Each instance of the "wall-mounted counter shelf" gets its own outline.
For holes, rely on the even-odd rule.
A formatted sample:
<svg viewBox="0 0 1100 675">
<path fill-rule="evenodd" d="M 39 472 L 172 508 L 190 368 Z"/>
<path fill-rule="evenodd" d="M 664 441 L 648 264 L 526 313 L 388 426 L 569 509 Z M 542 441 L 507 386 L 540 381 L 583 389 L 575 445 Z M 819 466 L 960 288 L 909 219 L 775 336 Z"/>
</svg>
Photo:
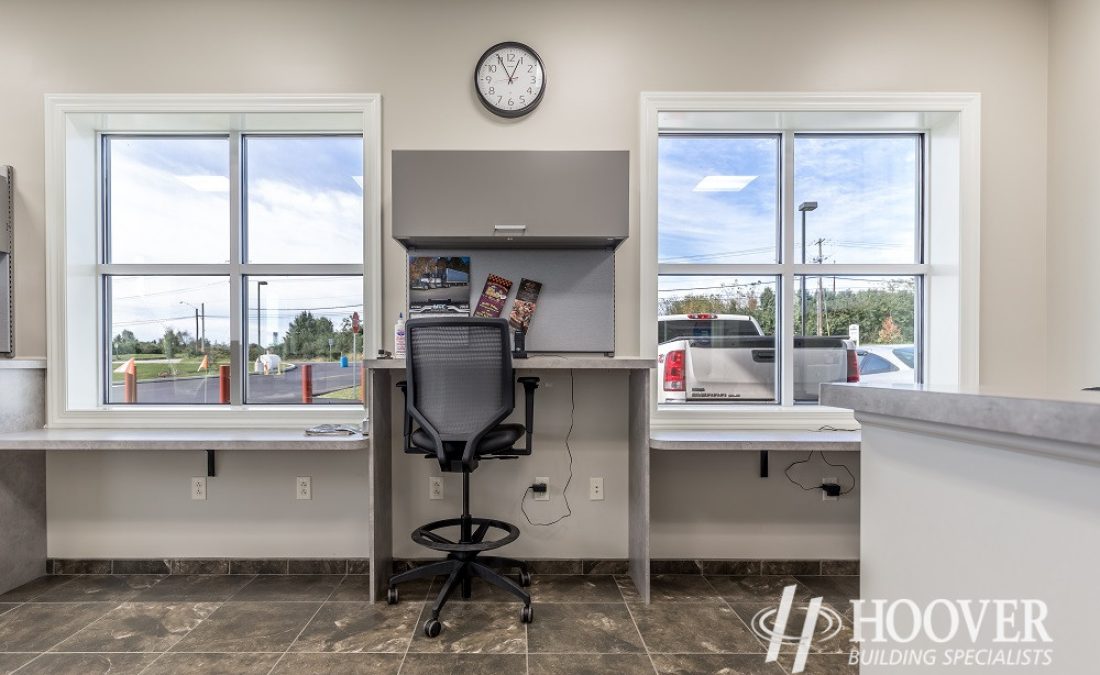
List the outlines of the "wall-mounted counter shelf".
<svg viewBox="0 0 1100 675">
<path fill-rule="evenodd" d="M 363 450 L 369 448 L 369 439 L 364 436 L 306 436 L 302 430 L 291 429 L 279 430 L 246 429 L 202 430 L 180 429 L 136 429 L 118 430 L 96 429 L 42 429 L 0 434 L 0 450 L 81 450 L 85 451 L 124 450 L 154 451 L 159 450 Z"/>
</svg>

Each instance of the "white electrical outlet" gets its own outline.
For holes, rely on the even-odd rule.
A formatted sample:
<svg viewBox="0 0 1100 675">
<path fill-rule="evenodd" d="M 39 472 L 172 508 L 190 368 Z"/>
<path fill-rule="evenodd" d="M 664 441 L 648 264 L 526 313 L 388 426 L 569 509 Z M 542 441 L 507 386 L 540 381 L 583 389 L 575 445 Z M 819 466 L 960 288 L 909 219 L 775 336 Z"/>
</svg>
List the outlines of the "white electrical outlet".
<svg viewBox="0 0 1100 675">
<path fill-rule="evenodd" d="M 838 483 L 838 479 L 835 477 L 826 477 L 822 479 L 822 484 L 834 484 Z M 822 492 L 822 501 L 837 501 L 839 497 L 831 496 L 827 495 L 823 489 Z"/>
<path fill-rule="evenodd" d="M 207 477 L 193 477 L 191 480 L 191 487 L 190 491 L 192 500 L 207 500 Z"/>
<path fill-rule="evenodd" d="M 444 497 L 444 490 L 442 477 L 431 476 L 433 477 L 429 477 L 429 500 L 442 500 Z"/>
<path fill-rule="evenodd" d="M 296 488 L 295 486 L 296 499 L 301 500 L 312 500 L 311 483 L 311 477 L 307 476 L 301 476 L 296 478 Z"/>
<path fill-rule="evenodd" d="M 549 486 L 549 477 L 535 477 L 533 484 L 543 484 L 547 486 L 546 492 L 538 493 L 534 493 L 533 499 L 537 501 L 550 501 Z"/>
<path fill-rule="evenodd" d="M 589 496 L 590 500 L 604 500 L 604 494 L 603 477 L 590 477 L 590 494 Z"/>
</svg>

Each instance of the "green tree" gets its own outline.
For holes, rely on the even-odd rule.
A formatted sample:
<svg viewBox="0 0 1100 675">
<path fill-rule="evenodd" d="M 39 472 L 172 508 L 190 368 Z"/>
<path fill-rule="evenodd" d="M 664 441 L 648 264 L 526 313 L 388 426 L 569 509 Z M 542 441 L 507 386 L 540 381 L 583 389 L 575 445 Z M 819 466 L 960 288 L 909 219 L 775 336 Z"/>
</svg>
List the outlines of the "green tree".
<svg viewBox="0 0 1100 675">
<path fill-rule="evenodd" d="M 307 311 L 303 311 L 291 321 L 285 335 L 285 353 L 288 357 L 292 355 L 308 358 L 328 355 L 328 339 L 335 337 L 334 328 L 331 320 L 326 317 L 318 317 Z"/>
<path fill-rule="evenodd" d="M 125 329 L 112 339 L 112 350 L 115 355 L 128 355 L 138 353 L 139 341 L 131 330 Z"/>
</svg>

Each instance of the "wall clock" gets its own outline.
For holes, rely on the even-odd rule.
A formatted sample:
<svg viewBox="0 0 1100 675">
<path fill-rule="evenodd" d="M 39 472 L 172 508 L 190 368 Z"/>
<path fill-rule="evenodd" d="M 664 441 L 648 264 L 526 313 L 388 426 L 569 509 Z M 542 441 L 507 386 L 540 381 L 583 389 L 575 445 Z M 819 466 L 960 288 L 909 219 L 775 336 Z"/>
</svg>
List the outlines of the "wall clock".
<svg viewBox="0 0 1100 675">
<path fill-rule="evenodd" d="M 491 112 L 504 118 L 517 118 L 532 112 L 541 101 L 545 90 L 546 80 L 542 61 L 536 52 L 528 46 L 518 42 L 502 42 L 487 49 L 477 63 L 474 74 L 475 90 L 480 101 Z"/>
</svg>

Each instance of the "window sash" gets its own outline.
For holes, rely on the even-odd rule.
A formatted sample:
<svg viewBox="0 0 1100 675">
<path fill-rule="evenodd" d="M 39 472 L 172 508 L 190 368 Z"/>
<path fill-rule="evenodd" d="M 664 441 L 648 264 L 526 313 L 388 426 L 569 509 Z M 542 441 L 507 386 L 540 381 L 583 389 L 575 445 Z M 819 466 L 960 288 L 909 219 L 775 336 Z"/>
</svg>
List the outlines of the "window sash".
<svg viewBox="0 0 1100 675">
<path fill-rule="evenodd" d="M 776 342 L 779 353 L 778 382 L 779 395 L 777 404 L 760 403 L 700 404 L 657 404 L 657 410 L 664 414 L 786 408 L 815 408 L 820 404 L 794 400 L 794 337 L 795 320 L 790 299 L 798 297 L 797 278 L 820 276 L 827 270 L 829 276 L 907 276 L 916 279 L 914 318 L 916 355 L 915 382 L 919 384 L 925 380 L 924 366 L 928 356 L 924 353 L 928 296 L 927 280 L 932 268 L 926 261 L 928 233 L 927 221 L 928 135 L 923 132 L 804 132 L 788 129 L 780 132 L 779 189 L 781 207 L 777 227 L 779 262 L 762 264 L 714 263 L 660 263 L 656 264 L 657 276 L 775 276 L 779 278 L 777 294 Z M 856 138 L 892 136 L 908 136 L 920 138 L 916 173 L 917 195 L 915 234 L 915 262 L 911 264 L 802 264 L 794 254 L 795 231 L 801 223 L 794 201 L 794 144 L 796 137 Z M 678 130 L 657 132 L 657 143 L 663 137 L 739 137 L 756 138 L 775 135 L 756 132 L 730 132 Z M 660 238 L 659 225 L 655 237 Z"/>
<path fill-rule="evenodd" d="M 224 133 L 194 132 L 139 133 L 101 132 L 96 135 L 100 155 L 98 183 L 101 196 L 96 274 L 98 294 L 97 312 L 102 328 L 99 332 L 98 352 L 101 356 L 109 352 L 112 336 L 110 296 L 107 291 L 109 279 L 114 276 L 225 276 L 229 283 L 230 403 L 217 407 L 235 409 L 263 407 L 285 407 L 289 405 L 255 402 L 245 404 L 245 390 L 247 383 L 248 344 L 246 330 L 248 297 L 245 285 L 249 276 L 359 276 L 362 280 L 366 270 L 366 264 L 282 263 L 246 263 L 248 227 L 244 179 L 246 170 L 245 137 L 252 136 L 295 138 L 336 137 L 353 137 L 362 138 L 364 134 L 335 131 L 301 132 L 243 132 L 235 130 Z M 213 264 L 139 263 L 110 263 L 110 138 L 228 138 L 229 154 L 230 262 Z M 212 407 L 208 404 L 199 405 L 162 403 L 117 404 L 110 401 L 112 359 L 103 357 L 99 375 L 100 406 L 107 409 L 153 406 L 203 410 Z M 325 404 L 324 409 L 335 411 L 361 408 L 356 404 Z M 365 240 L 367 223 L 362 223 Z M 364 310 L 368 301 L 363 297 Z"/>
</svg>

